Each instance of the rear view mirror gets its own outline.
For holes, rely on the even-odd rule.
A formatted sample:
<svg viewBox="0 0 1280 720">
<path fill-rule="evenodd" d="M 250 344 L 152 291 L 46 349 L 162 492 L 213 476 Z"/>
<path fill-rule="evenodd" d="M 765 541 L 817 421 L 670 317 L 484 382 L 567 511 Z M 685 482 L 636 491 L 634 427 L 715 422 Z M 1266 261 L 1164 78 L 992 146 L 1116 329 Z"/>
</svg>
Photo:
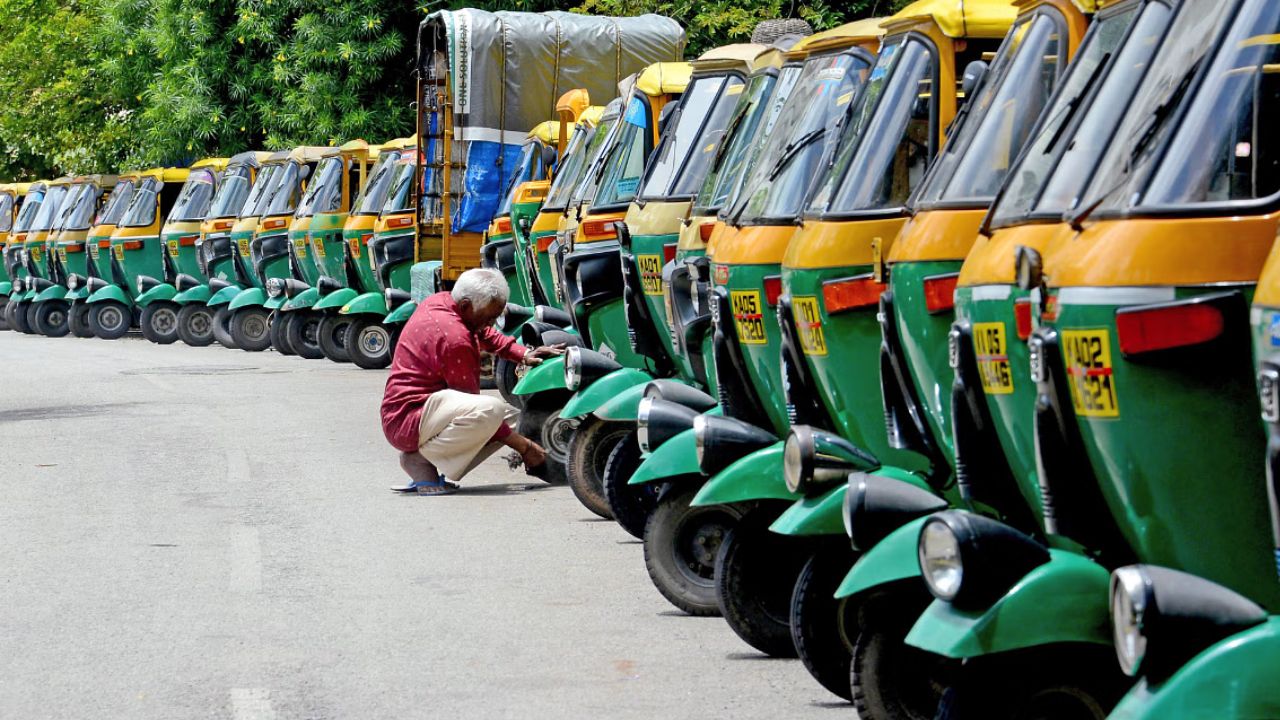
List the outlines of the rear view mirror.
<svg viewBox="0 0 1280 720">
<path fill-rule="evenodd" d="M 304 181 L 309 178 L 312 170 L 311 166 L 307 165 L 303 165 L 300 169 L 299 174 L 299 179 Z"/>
<path fill-rule="evenodd" d="M 1043 262 L 1040 253 L 1034 249 L 1020 245 L 1015 249 L 1016 283 L 1021 290 L 1028 291 L 1041 287 L 1043 282 Z"/>
<path fill-rule="evenodd" d="M 989 67 L 988 63 L 982 60 L 976 60 L 971 62 L 966 66 L 963 74 L 961 83 L 966 102 L 970 99 L 980 86 L 988 71 Z"/>
<path fill-rule="evenodd" d="M 554 166 L 558 158 L 558 154 L 556 148 L 551 146 L 543 146 L 541 152 L 541 158 L 543 167 L 549 169 Z"/>
</svg>

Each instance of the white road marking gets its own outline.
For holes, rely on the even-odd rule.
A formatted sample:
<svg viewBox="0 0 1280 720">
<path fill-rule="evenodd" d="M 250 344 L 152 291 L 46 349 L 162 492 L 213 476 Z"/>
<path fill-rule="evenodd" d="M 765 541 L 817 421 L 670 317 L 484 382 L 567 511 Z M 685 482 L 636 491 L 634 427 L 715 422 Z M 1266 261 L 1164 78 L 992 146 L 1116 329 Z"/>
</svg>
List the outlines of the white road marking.
<svg viewBox="0 0 1280 720">
<path fill-rule="evenodd" d="M 274 720 L 276 715 L 270 701 L 270 691 L 263 688 L 231 688 L 230 693 L 234 720 Z"/>
<path fill-rule="evenodd" d="M 261 543 L 258 529 L 253 527 L 238 527 L 233 530 L 230 542 L 228 563 L 230 576 L 229 584 L 231 592 L 244 593 L 260 593 L 262 583 Z"/>
</svg>

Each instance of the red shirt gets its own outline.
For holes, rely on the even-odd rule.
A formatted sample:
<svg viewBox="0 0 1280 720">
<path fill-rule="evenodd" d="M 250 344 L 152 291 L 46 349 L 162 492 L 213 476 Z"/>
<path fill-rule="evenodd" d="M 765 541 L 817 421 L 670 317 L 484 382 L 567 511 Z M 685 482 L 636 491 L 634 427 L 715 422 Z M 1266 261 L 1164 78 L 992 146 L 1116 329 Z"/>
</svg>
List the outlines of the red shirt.
<svg viewBox="0 0 1280 720">
<path fill-rule="evenodd" d="M 451 294 L 447 291 L 434 294 L 421 303 L 403 328 L 394 356 L 381 407 L 381 415 L 384 434 L 391 445 L 404 452 L 416 452 L 419 447 L 419 428 L 423 404 L 430 395 L 444 389 L 476 394 L 480 391 L 480 350 L 486 351 L 515 362 L 523 360 L 526 349 L 491 326 L 474 333 L 463 323 Z M 493 437 L 500 440 L 510 434 L 511 429 L 504 424 Z"/>
</svg>

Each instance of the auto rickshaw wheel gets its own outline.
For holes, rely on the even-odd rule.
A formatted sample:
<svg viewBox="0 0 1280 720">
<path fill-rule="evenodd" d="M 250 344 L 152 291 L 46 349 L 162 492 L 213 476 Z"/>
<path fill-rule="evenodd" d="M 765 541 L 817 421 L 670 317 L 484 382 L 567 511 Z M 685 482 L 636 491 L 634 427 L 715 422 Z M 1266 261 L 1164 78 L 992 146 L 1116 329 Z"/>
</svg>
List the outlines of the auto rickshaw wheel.
<svg viewBox="0 0 1280 720">
<path fill-rule="evenodd" d="M 279 354 L 288 356 L 297 354 L 289 339 L 287 332 L 288 321 L 293 313 L 283 313 L 276 309 L 269 317 L 270 327 L 269 331 L 271 345 Z"/>
<path fill-rule="evenodd" d="M 649 518 L 657 504 L 658 494 L 657 484 L 647 483 L 632 486 L 628 484 L 630 479 L 643 460 L 634 429 L 629 435 L 616 445 L 610 455 L 602 480 L 603 493 L 615 520 L 627 532 L 637 538 L 643 538 L 644 530 Z"/>
<path fill-rule="evenodd" d="M 353 318 L 346 334 L 344 343 L 351 361 L 358 366 L 365 369 L 383 369 L 391 364 L 391 330 L 375 316 L 361 315 Z"/>
<path fill-rule="evenodd" d="M 26 334 L 31 334 L 31 329 L 28 323 L 28 319 L 27 306 L 31 303 L 20 301 L 9 304 L 6 309 L 11 309 L 10 325 L 19 332 Z"/>
<path fill-rule="evenodd" d="M 908 586 L 873 591 L 859 603 L 856 633 L 854 637 L 850 682 L 855 708 L 861 718 L 890 718 L 906 720 L 933 720 L 937 714 L 941 699 L 959 667 L 959 662 L 905 645 L 905 636 L 933 598 L 923 589 L 913 584 Z"/>
<path fill-rule="evenodd" d="M 6 327 L 11 330 L 17 330 L 17 319 L 15 317 L 18 305 L 18 301 L 7 300 L 3 308 L 3 316 Z"/>
<path fill-rule="evenodd" d="M 496 387 L 505 401 L 517 408 L 522 407 L 524 396 L 514 394 L 513 390 L 519 379 L 516 374 L 518 364 L 501 357 L 497 357 L 494 362 L 493 373 Z"/>
<path fill-rule="evenodd" d="M 716 595 L 721 614 L 735 633 L 749 645 L 771 657 L 782 658 L 797 657 L 790 622 L 791 599 L 795 586 L 808 555 L 808 546 L 800 539 L 770 532 L 769 527 L 781 512 L 777 502 L 751 506 L 729 530 L 720 544 L 715 565 Z"/>
<path fill-rule="evenodd" d="M 38 304 L 32 301 L 24 302 L 25 312 L 25 324 L 26 328 L 25 332 L 28 334 L 37 334 L 35 319 L 36 312 L 38 308 Z"/>
<path fill-rule="evenodd" d="M 321 320 L 318 339 L 320 347 L 324 356 L 334 362 L 341 363 L 351 362 L 350 357 L 345 345 L 346 334 L 352 320 L 351 316 L 329 313 Z"/>
<path fill-rule="evenodd" d="M 0 331 L 10 330 L 8 306 L 9 300 L 9 295 L 0 295 Z"/>
<path fill-rule="evenodd" d="M 202 347 L 210 345 L 215 340 L 214 333 L 214 320 L 212 312 L 204 304 L 197 302 L 191 302 L 182 306 L 178 312 L 178 334 L 181 340 L 186 344 L 193 347 Z"/>
<path fill-rule="evenodd" d="M 587 509 L 604 519 L 613 519 L 603 488 L 603 478 L 609 458 L 614 448 L 634 430 L 630 423 L 611 422 L 589 416 L 578 425 L 570 440 L 566 478 L 574 494 Z"/>
<path fill-rule="evenodd" d="M 104 300 L 92 304 L 89 317 L 89 323 L 94 335 L 101 339 L 117 339 L 127 334 L 132 322 L 132 312 L 125 304 L 112 300 Z"/>
<path fill-rule="evenodd" d="M 713 616 L 721 613 L 716 599 L 715 564 L 721 542 L 740 515 L 739 509 L 733 506 L 694 507 L 690 504 L 698 489 L 694 484 L 682 484 L 664 491 L 647 524 L 643 540 L 646 568 L 654 585 L 665 598 L 682 611 L 695 616 Z"/>
<path fill-rule="evenodd" d="M 226 305 L 220 305 L 213 312 L 212 333 L 215 340 L 224 347 L 230 349 L 238 349 L 235 340 L 230 331 L 231 312 Z"/>
<path fill-rule="evenodd" d="M 850 680 L 852 646 L 845 629 L 856 631 L 856 607 L 846 599 L 836 599 L 834 595 L 855 559 L 842 536 L 840 540 L 818 549 L 807 561 L 801 571 L 791 598 L 790 620 L 793 644 L 802 663 L 821 686 L 847 701 L 853 701 Z"/>
<path fill-rule="evenodd" d="M 938 711 L 937 720 L 965 720 L 982 717 L 1001 717 L 1013 720 L 1104 720 L 1133 682 L 1126 679 L 1114 662 L 1114 651 L 1104 646 L 1081 644 L 1052 644 L 972 659 L 956 675 L 955 682 L 946 692 Z"/>
<path fill-rule="evenodd" d="M 285 315 L 285 328 L 288 344 L 297 355 L 306 359 L 319 359 L 324 357 L 319 341 L 321 318 L 319 314 L 310 310 L 294 310 Z"/>
<path fill-rule="evenodd" d="M 175 303 L 160 301 L 150 303 L 142 309 L 140 320 L 141 329 L 145 338 L 153 343 L 165 345 L 174 343 L 178 338 L 179 321 L 178 314 L 179 306 Z"/>
<path fill-rule="evenodd" d="M 552 391 L 537 394 L 528 399 L 517 420 L 516 432 L 539 443 L 547 453 L 547 472 L 543 480 L 551 484 L 563 484 L 566 480 L 566 468 L 569 441 L 577 424 L 575 420 L 562 420 L 558 414 L 571 395 L 567 391 Z"/>
<path fill-rule="evenodd" d="M 33 310 L 34 328 L 40 334 L 50 337 L 62 337 L 68 334 L 69 330 L 68 321 L 68 304 L 63 300 L 52 299 L 35 304 Z"/>
<path fill-rule="evenodd" d="M 233 340 L 239 349 L 251 352 L 261 352 L 271 347 L 269 311 L 260 306 L 246 306 L 235 310 L 231 313 L 230 332 Z"/>
<path fill-rule="evenodd" d="M 89 315 L 92 307 L 82 300 L 71 303 L 68 318 L 68 324 L 71 334 L 79 338 L 91 338 L 95 336 L 89 322 Z"/>
</svg>

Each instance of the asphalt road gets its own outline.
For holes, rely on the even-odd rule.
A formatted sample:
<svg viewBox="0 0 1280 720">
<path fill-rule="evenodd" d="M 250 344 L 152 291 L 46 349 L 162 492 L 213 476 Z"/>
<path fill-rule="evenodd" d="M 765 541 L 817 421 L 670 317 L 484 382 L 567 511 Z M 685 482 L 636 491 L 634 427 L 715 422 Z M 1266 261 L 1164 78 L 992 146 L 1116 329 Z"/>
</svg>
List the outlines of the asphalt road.
<svg viewBox="0 0 1280 720">
<path fill-rule="evenodd" d="M 465 492 L 442 498 L 399 497 L 385 490 L 401 473 L 377 421 L 384 373 L 266 353 L 154 345 L 135 337 L 113 342 L 0 334 L 0 718 L 849 718 L 854 711 L 819 688 L 796 661 L 767 660 L 744 645 L 719 618 L 685 618 L 661 598 L 645 574 L 640 545 L 612 523 L 593 519 L 568 491 L 513 473 L 496 457 L 464 480 Z"/>
</svg>

